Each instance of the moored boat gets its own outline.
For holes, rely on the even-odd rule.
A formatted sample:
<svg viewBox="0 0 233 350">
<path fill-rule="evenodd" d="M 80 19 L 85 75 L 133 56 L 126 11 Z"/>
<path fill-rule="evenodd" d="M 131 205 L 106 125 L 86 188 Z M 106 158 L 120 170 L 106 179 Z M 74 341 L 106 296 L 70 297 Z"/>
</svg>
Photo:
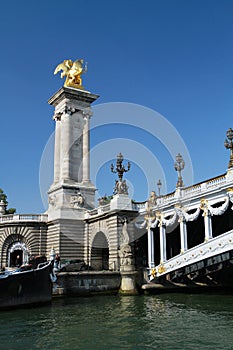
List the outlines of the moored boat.
<svg viewBox="0 0 233 350">
<path fill-rule="evenodd" d="M 5 271 L 0 274 L 0 309 L 9 309 L 21 307 L 26 306 L 32 306 L 39 305 L 51 302 L 52 298 L 52 284 L 54 276 L 53 273 L 53 262 L 50 261 L 39 264 L 34 270 L 31 266 L 22 266 L 18 269 L 13 271 Z"/>
</svg>

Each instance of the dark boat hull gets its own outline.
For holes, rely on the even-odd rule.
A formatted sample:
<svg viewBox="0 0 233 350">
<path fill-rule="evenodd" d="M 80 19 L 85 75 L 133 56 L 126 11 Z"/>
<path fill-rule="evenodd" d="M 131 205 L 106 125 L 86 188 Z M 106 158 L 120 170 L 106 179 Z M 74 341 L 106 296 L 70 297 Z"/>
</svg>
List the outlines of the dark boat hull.
<svg viewBox="0 0 233 350">
<path fill-rule="evenodd" d="M 37 269 L 21 272 L 10 274 L 5 277 L 0 278 L 0 309 L 8 309 L 26 306 L 43 304 L 51 302 L 52 298 L 52 282 L 50 276 L 52 272 L 52 267 L 51 263 L 50 263 Z"/>
</svg>

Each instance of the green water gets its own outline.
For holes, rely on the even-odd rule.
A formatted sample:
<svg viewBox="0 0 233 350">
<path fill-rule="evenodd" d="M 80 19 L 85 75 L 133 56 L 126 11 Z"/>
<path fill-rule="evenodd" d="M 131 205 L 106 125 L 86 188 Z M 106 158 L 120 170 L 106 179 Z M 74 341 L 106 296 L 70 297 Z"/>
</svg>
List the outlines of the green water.
<svg viewBox="0 0 233 350">
<path fill-rule="evenodd" d="M 55 300 L 52 305 L 40 308 L 0 312 L 0 349 L 7 350 L 15 349 L 20 350 L 38 349 L 42 350 L 79 349 L 156 349 L 187 350 L 196 349 L 227 350 L 233 349 L 233 295 L 204 295 L 170 294 L 171 295 L 126 297 L 114 296 L 103 296 L 84 298 L 71 298 Z"/>
</svg>

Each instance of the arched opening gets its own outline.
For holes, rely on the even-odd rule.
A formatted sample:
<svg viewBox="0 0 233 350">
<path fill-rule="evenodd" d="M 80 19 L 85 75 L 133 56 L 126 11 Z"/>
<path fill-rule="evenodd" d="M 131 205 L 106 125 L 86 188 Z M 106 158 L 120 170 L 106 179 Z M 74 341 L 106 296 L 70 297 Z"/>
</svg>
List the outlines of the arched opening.
<svg viewBox="0 0 233 350">
<path fill-rule="evenodd" d="M 140 237 L 134 241 L 134 248 L 135 264 L 137 268 L 146 267 L 148 266 L 148 241 L 147 232 Z"/>
<path fill-rule="evenodd" d="M 180 233 L 180 226 L 178 225 L 176 225 L 175 229 L 170 231 L 171 232 L 166 233 L 166 242 L 167 260 L 168 260 L 172 258 L 177 255 L 179 255 L 181 250 Z"/>
<path fill-rule="evenodd" d="M 109 251 L 108 242 L 103 232 L 98 232 L 95 237 L 92 244 L 91 251 L 91 265 L 94 270 L 108 270 L 109 268 Z"/>
<path fill-rule="evenodd" d="M 7 256 L 8 258 L 8 266 L 13 267 L 17 267 L 22 265 L 23 264 L 28 263 L 29 254 L 25 243 L 21 242 L 13 242 L 8 248 Z"/>
<path fill-rule="evenodd" d="M 188 221 L 187 224 L 187 237 L 188 249 L 189 249 L 198 245 L 204 242 L 205 237 L 205 233 L 204 220 L 201 213 L 195 221 Z M 193 211 L 188 212 L 191 214 L 192 212 Z"/>
</svg>

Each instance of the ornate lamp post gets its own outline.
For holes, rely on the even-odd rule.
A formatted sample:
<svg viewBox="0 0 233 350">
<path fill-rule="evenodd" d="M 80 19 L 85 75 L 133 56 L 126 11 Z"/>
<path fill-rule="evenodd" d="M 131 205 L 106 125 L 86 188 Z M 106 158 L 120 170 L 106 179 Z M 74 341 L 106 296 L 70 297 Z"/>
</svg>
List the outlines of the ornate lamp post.
<svg viewBox="0 0 233 350">
<path fill-rule="evenodd" d="M 174 164 L 174 167 L 177 172 L 178 172 L 178 179 L 176 187 L 179 188 L 179 187 L 183 187 L 184 185 L 183 180 L 181 175 L 181 171 L 184 169 L 185 165 L 185 163 L 183 159 L 181 154 L 179 152 L 177 156 L 176 155 L 176 160 Z"/>
<path fill-rule="evenodd" d="M 120 152 L 117 156 L 116 167 L 114 170 L 114 166 L 115 165 L 111 164 L 111 170 L 113 173 L 117 173 L 120 181 L 122 181 L 123 176 L 124 172 L 128 172 L 129 171 L 131 166 L 130 162 L 128 162 L 128 165 L 126 170 L 124 166 L 125 165 L 122 165 L 124 158 L 122 154 Z"/>
<path fill-rule="evenodd" d="M 160 198 L 160 193 L 162 185 L 160 178 L 157 183 L 158 191 L 158 195 Z"/>
<path fill-rule="evenodd" d="M 230 159 L 228 165 L 228 169 L 232 168 L 233 166 L 233 141 L 232 143 L 233 137 L 233 132 L 232 128 L 229 128 L 226 133 L 227 139 L 225 140 L 224 145 L 227 148 L 225 149 L 230 149 Z"/>
<path fill-rule="evenodd" d="M 122 154 L 120 152 L 117 156 L 116 165 L 115 170 L 113 164 L 111 164 L 111 172 L 119 174 L 118 175 L 119 180 L 116 180 L 114 191 L 114 194 L 128 194 L 128 187 L 125 180 L 121 180 L 123 179 L 123 175 L 124 173 L 129 171 L 131 166 L 130 162 L 128 162 L 127 166 L 127 170 L 122 163 L 123 163 L 124 158 Z"/>
</svg>

